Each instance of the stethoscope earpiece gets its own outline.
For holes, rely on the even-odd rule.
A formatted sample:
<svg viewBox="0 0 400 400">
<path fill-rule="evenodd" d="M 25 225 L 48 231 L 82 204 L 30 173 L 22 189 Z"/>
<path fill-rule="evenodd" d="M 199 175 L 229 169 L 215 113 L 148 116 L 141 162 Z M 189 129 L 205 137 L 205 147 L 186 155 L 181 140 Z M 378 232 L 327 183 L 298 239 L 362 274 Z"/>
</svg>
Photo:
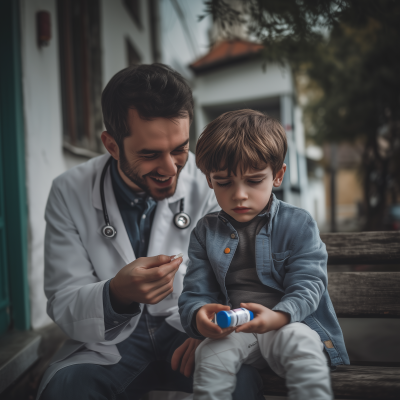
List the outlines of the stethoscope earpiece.
<svg viewBox="0 0 400 400">
<path fill-rule="evenodd" d="M 110 238 L 114 238 L 117 233 L 116 229 L 111 225 L 108 216 L 105 199 L 104 190 L 104 181 L 106 172 L 112 160 L 111 156 L 106 163 L 103 169 L 100 182 L 100 191 L 101 201 L 103 209 L 103 214 L 105 222 L 105 225 L 102 229 L 102 233 L 105 237 Z M 175 215 L 173 220 L 176 227 L 180 229 L 185 229 L 190 226 L 191 222 L 190 216 L 184 212 L 184 199 L 182 198 L 180 202 L 180 212 Z"/>
</svg>

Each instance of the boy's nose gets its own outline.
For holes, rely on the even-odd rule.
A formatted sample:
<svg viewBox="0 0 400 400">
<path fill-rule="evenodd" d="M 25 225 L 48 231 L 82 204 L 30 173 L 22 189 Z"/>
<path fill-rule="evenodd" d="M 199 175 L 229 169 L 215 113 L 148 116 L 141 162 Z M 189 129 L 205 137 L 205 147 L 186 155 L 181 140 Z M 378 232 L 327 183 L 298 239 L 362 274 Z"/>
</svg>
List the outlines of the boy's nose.
<svg viewBox="0 0 400 400">
<path fill-rule="evenodd" d="M 233 196 L 233 200 L 237 201 L 240 200 L 245 200 L 249 197 L 248 196 L 245 190 L 242 190 L 244 189 L 240 187 L 234 192 Z"/>
</svg>

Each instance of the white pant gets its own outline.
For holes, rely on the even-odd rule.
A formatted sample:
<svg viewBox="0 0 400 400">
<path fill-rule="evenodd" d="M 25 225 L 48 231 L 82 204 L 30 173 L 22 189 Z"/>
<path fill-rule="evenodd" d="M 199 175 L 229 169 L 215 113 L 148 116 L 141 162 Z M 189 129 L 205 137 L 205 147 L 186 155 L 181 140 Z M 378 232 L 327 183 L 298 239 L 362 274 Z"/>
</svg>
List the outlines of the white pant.
<svg viewBox="0 0 400 400">
<path fill-rule="evenodd" d="M 205 339 L 196 350 L 194 381 L 193 387 L 194 393 L 194 400 L 230 400 L 236 384 L 236 374 L 243 363 L 262 368 L 266 361 L 272 370 L 280 376 L 286 379 L 289 399 L 304 400 L 324 400 L 333 399 L 330 378 L 330 373 L 326 357 L 323 351 L 323 345 L 318 334 L 303 323 L 291 323 L 278 330 L 262 334 L 238 333 L 233 333 L 222 339 L 217 340 Z"/>
</svg>

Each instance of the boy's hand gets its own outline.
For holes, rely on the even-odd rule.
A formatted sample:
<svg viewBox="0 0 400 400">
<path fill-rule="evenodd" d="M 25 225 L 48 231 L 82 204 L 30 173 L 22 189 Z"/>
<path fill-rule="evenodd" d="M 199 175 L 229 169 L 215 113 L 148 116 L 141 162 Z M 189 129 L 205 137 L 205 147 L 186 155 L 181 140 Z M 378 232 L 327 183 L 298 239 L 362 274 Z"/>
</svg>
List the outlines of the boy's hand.
<svg viewBox="0 0 400 400">
<path fill-rule="evenodd" d="M 214 314 L 222 310 L 227 311 L 231 310 L 229 306 L 224 306 L 220 304 L 207 304 L 200 308 L 197 313 L 196 318 L 196 326 L 199 333 L 205 337 L 215 339 L 220 339 L 232 333 L 235 329 L 234 327 L 221 329 L 218 325 L 212 322 L 211 320 L 214 316 Z"/>
<path fill-rule="evenodd" d="M 279 329 L 286 325 L 290 322 L 290 315 L 286 313 L 278 311 L 273 311 L 270 309 L 259 304 L 253 303 L 241 303 L 240 306 L 249 310 L 254 313 L 254 318 L 253 320 L 242 325 L 237 328 L 235 332 L 256 333 L 265 333 L 270 331 Z"/>
</svg>

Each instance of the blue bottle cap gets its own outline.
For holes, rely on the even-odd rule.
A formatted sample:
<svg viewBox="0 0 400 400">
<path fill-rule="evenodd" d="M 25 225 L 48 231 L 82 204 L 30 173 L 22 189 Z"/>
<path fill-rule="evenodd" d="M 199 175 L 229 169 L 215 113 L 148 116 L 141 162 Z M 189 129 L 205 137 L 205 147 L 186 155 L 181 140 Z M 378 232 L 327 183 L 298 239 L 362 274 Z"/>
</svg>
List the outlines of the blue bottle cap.
<svg viewBox="0 0 400 400">
<path fill-rule="evenodd" d="M 227 311 L 221 311 L 217 313 L 216 318 L 218 326 L 222 328 L 226 328 L 230 326 L 231 322 L 231 318 Z"/>
<path fill-rule="evenodd" d="M 250 321 L 254 319 L 254 315 L 252 311 L 248 310 L 248 311 L 250 315 Z"/>
</svg>

